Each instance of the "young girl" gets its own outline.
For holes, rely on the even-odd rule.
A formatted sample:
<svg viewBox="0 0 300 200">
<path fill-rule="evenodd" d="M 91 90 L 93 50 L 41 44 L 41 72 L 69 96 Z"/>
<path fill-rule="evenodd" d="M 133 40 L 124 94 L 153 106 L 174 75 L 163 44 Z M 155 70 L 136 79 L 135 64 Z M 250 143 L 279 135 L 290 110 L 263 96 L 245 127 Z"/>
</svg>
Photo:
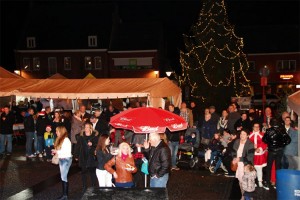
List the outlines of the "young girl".
<svg viewBox="0 0 300 200">
<path fill-rule="evenodd" d="M 104 168 L 105 163 L 110 160 L 113 156 L 110 153 L 108 147 L 110 143 L 110 139 L 108 135 L 106 134 L 102 134 L 99 139 L 98 142 L 96 149 L 96 153 L 98 162 L 97 166 L 96 173 L 98 180 L 99 183 L 99 187 L 112 187 L 112 175 L 107 171 Z"/>
<path fill-rule="evenodd" d="M 52 157 L 51 150 L 54 149 L 54 135 L 52 131 L 51 133 L 51 126 L 47 126 L 46 128 L 46 132 L 44 134 L 45 146 L 46 156 L 47 162 L 51 162 Z"/>
<path fill-rule="evenodd" d="M 119 148 L 118 155 L 114 157 L 105 164 L 104 167 L 109 173 L 113 174 L 114 177 L 116 181 L 115 184 L 116 187 L 133 187 L 133 180 L 132 173 L 136 173 L 137 169 L 135 165 L 133 156 L 131 155 L 131 151 L 130 146 L 126 143 L 124 142 L 119 145 Z M 112 166 L 115 166 L 116 170 L 113 169 Z"/>
<path fill-rule="evenodd" d="M 248 164 L 244 166 L 244 174 L 242 178 L 242 183 L 243 191 L 244 191 L 243 195 L 245 199 L 246 200 L 250 200 L 253 196 L 253 194 L 255 190 L 255 186 L 256 172 L 254 166 L 252 164 Z"/>
</svg>

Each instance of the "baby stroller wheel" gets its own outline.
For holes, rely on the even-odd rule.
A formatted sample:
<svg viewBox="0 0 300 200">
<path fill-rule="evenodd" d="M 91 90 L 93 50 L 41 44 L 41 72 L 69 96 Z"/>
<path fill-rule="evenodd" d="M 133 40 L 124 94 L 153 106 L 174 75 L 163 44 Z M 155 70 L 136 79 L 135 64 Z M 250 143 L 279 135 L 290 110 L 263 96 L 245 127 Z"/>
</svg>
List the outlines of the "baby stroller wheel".
<svg viewBox="0 0 300 200">
<path fill-rule="evenodd" d="M 194 159 L 191 159 L 189 163 L 189 165 L 192 169 L 194 167 L 196 163 Z"/>
</svg>

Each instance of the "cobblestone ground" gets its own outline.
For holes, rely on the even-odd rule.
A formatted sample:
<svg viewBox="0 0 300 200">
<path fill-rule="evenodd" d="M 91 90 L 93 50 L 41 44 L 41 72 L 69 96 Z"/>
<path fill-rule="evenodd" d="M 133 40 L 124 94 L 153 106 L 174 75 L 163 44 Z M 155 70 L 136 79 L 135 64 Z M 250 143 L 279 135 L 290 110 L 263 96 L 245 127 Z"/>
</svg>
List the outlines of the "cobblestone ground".
<svg viewBox="0 0 300 200">
<path fill-rule="evenodd" d="M 56 199 L 61 193 L 61 185 L 58 166 L 50 164 L 42 158 L 38 158 L 26 159 L 25 154 L 25 145 L 20 145 L 18 146 L 14 146 L 14 152 L 11 156 L 0 159 L 0 199 Z M 181 170 L 171 172 L 169 182 L 167 187 L 168 195 L 170 200 L 195 199 L 241 199 L 238 184 L 235 178 L 227 178 L 220 173 L 213 175 L 203 168 L 191 169 L 185 166 L 181 166 Z M 81 178 L 79 170 L 76 163 L 73 163 L 69 174 L 69 199 L 79 199 L 82 197 L 81 188 Z M 261 188 L 256 188 L 256 199 L 268 200 L 269 199 L 276 199 L 276 191 L 272 189 L 268 192 Z"/>
</svg>

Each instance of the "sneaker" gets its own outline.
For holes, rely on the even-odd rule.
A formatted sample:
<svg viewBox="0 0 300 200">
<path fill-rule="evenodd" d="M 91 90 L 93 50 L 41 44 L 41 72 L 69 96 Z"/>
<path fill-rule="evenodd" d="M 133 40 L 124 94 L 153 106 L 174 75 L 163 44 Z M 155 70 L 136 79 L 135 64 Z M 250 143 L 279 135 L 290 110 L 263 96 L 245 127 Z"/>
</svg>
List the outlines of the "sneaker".
<svg viewBox="0 0 300 200">
<path fill-rule="evenodd" d="M 210 166 L 209 169 L 210 172 L 213 173 L 214 173 L 215 167 L 214 166 Z"/>
<path fill-rule="evenodd" d="M 258 185 L 260 188 L 264 186 L 263 185 L 261 181 L 260 182 L 259 180 Z"/>
<path fill-rule="evenodd" d="M 46 152 L 44 152 L 43 156 L 46 157 Z"/>
<path fill-rule="evenodd" d="M 40 153 L 39 156 L 41 158 L 44 156 Z"/>
<path fill-rule="evenodd" d="M 273 185 L 273 187 L 276 191 L 276 185 Z"/>
<path fill-rule="evenodd" d="M 181 169 L 179 168 L 176 166 L 177 167 L 172 167 L 171 170 L 176 170 L 177 171 Z"/>
<path fill-rule="evenodd" d="M 7 154 L 6 152 L 6 156 L 10 156 L 11 154 L 9 151 Z"/>
<path fill-rule="evenodd" d="M 225 174 L 225 177 L 234 178 L 235 178 L 235 175 L 233 174 Z"/>
<path fill-rule="evenodd" d="M 270 189 L 269 186 L 270 188 L 269 184 L 264 184 L 263 187 L 265 190 L 269 190 Z"/>
<path fill-rule="evenodd" d="M 32 154 L 26 157 L 30 158 L 34 158 L 35 156 L 36 155 Z"/>
</svg>

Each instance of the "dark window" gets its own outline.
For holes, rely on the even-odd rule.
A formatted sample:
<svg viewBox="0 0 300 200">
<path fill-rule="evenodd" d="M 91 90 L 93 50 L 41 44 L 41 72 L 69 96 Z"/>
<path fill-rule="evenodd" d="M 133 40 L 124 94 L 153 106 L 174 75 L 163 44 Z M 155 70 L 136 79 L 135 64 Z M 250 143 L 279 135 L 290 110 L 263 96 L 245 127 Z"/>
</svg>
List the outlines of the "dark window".
<svg viewBox="0 0 300 200">
<path fill-rule="evenodd" d="M 102 68 L 102 62 L 101 57 L 95 57 L 94 60 L 95 69 L 101 70 Z"/>
<path fill-rule="evenodd" d="M 49 76 L 53 75 L 57 73 L 57 61 L 56 57 L 49 57 L 48 60 L 48 68 Z"/>
<path fill-rule="evenodd" d="M 29 58 L 23 58 L 23 69 L 26 71 L 30 71 L 31 69 L 31 59 Z"/>
<path fill-rule="evenodd" d="M 40 61 L 39 57 L 34 57 L 33 60 L 33 70 L 35 71 L 39 71 L 40 69 Z"/>
<path fill-rule="evenodd" d="M 64 57 L 64 70 L 71 70 L 71 57 Z"/>
<path fill-rule="evenodd" d="M 276 67 L 278 72 L 291 72 L 296 71 L 296 60 L 279 60 L 277 61 L 277 65 Z"/>
</svg>

